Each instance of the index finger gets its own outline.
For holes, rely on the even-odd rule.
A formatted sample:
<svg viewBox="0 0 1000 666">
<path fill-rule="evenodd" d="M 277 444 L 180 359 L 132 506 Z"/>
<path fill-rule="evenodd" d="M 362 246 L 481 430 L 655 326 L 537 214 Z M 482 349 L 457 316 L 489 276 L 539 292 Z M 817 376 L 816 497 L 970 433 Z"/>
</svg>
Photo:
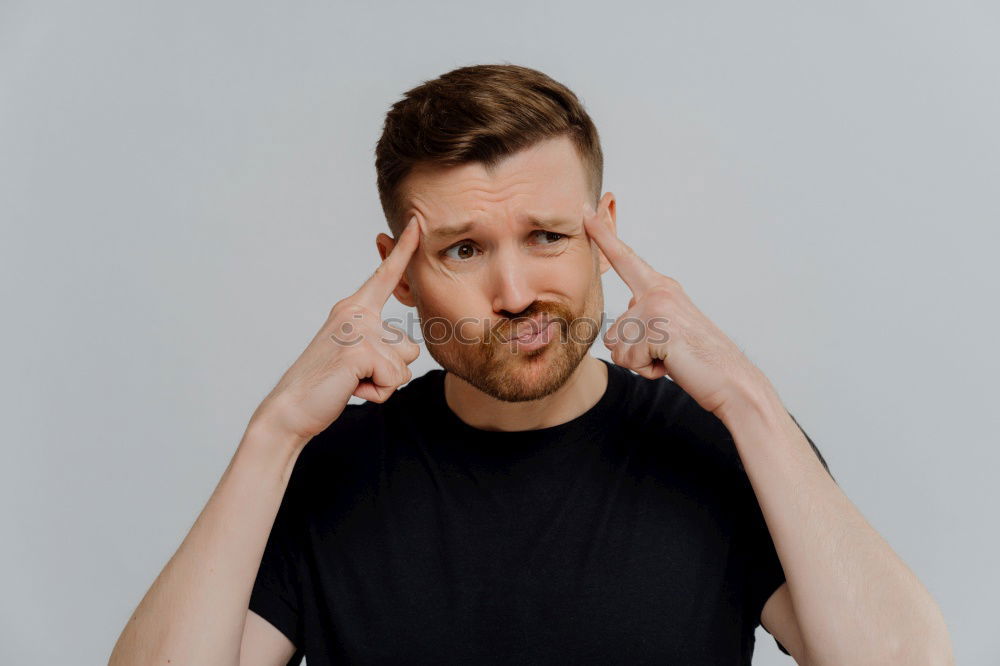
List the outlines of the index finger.
<svg viewBox="0 0 1000 666">
<path fill-rule="evenodd" d="M 635 296 L 651 284 L 657 272 L 612 231 L 609 225 L 610 215 L 606 207 L 600 207 L 592 215 L 586 206 L 584 212 L 584 225 L 588 234 L 595 242 L 608 259 L 617 273 L 621 276 Z"/>
<path fill-rule="evenodd" d="M 411 258 L 419 244 L 420 238 L 420 229 L 415 215 L 401 233 L 392 249 L 372 275 L 358 290 L 355 295 L 356 300 L 365 307 L 374 312 L 380 311 L 398 284 Z"/>
</svg>

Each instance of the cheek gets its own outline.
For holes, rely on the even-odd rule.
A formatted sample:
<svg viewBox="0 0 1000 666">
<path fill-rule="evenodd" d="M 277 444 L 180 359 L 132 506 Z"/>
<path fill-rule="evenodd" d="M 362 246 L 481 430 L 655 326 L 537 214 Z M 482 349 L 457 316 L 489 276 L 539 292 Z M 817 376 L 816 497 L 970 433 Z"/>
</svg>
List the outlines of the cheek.
<svg viewBox="0 0 1000 666">
<path fill-rule="evenodd" d="M 461 272 L 448 270 L 441 262 L 426 260 L 421 261 L 419 266 L 414 269 L 414 284 L 424 301 L 439 301 L 443 295 L 458 290 L 464 290 L 474 283 L 469 275 Z"/>
<path fill-rule="evenodd" d="M 473 274 L 450 271 L 440 265 L 440 264 L 424 266 L 415 273 L 415 284 L 418 303 L 427 314 L 452 318 L 458 313 L 466 312 L 475 307 L 476 299 L 481 290 Z"/>
<path fill-rule="evenodd" d="M 420 278 L 426 285 L 428 290 L 437 289 L 441 290 L 452 289 L 462 285 L 474 284 L 474 271 L 450 270 L 446 263 L 429 257 L 422 261 L 419 273 Z"/>
<path fill-rule="evenodd" d="M 582 296 L 593 289 L 595 281 L 600 282 L 599 263 L 598 255 L 591 250 L 589 243 L 576 245 L 558 258 L 559 264 L 558 269 L 561 275 L 561 283 L 576 296 Z"/>
</svg>

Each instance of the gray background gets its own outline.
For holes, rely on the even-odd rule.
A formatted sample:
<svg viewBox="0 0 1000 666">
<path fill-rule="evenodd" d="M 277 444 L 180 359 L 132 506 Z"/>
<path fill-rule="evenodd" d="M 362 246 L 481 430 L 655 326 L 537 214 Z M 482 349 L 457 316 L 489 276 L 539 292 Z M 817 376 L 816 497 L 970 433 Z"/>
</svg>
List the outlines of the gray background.
<svg viewBox="0 0 1000 666">
<path fill-rule="evenodd" d="M 374 235 L 385 229 L 374 185 L 373 149 L 386 109 L 404 90 L 459 65 L 506 61 L 538 68 L 576 90 L 598 124 L 606 154 L 605 189 L 618 195 L 620 235 L 660 271 L 679 280 L 696 302 L 764 371 L 826 456 L 844 491 L 929 588 L 944 610 L 961 664 L 997 664 L 997 463 L 997 247 L 1000 93 L 997 5 L 985 2 L 751 3 L 407 2 L 354 3 L 280 2 L 5 2 L 0 3 L 0 266 L 4 449 L 0 475 L 3 527 L 0 663 L 102 664 L 135 606 L 186 534 L 227 465 L 253 409 L 312 338 L 334 302 L 354 291 L 378 264 Z M 611 271 L 605 277 L 608 316 L 621 315 L 630 293 Z M 760 630 L 756 664 L 792 664 Z M 413 367 L 415 376 L 436 366 L 425 349 Z M 407 312 L 392 298 L 385 316 Z"/>
</svg>

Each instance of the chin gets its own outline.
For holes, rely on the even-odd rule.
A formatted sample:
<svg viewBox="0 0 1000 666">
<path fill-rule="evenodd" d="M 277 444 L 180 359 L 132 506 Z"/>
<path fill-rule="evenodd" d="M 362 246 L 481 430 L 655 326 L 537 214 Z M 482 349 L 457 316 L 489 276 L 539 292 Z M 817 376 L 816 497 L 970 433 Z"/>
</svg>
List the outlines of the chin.
<svg viewBox="0 0 1000 666">
<path fill-rule="evenodd" d="M 492 349 L 493 354 L 455 354 L 453 350 L 429 349 L 433 358 L 447 371 L 464 380 L 482 392 L 496 399 L 507 402 L 521 402 L 537 400 L 553 393 L 563 386 L 583 359 L 589 346 L 579 348 L 561 347 L 557 338 L 550 345 L 527 352 L 516 352 L 502 346 Z"/>
</svg>

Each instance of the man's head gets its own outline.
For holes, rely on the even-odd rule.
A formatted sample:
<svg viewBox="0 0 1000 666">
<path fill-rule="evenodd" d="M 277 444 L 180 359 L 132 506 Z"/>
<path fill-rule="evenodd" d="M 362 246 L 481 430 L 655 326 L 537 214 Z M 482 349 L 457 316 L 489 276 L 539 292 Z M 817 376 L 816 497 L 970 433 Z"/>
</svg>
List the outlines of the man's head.
<svg viewBox="0 0 1000 666">
<path fill-rule="evenodd" d="M 411 90 L 390 111 L 376 149 L 379 194 L 390 229 L 397 238 L 410 217 L 417 216 L 422 232 L 421 243 L 394 295 L 403 303 L 417 308 L 425 345 L 441 366 L 494 398 L 511 401 L 534 400 L 557 390 L 575 370 L 600 331 L 603 296 L 600 275 L 611 266 L 587 236 L 583 224 L 584 211 L 606 206 L 614 220 L 616 203 L 610 193 L 600 200 L 603 160 L 596 128 L 572 92 L 538 71 L 512 65 L 462 67 Z M 534 329 L 540 319 L 554 322 L 541 334 L 544 345 L 532 349 L 516 341 L 517 334 Z M 376 240 L 381 255 L 386 257 L 395 240 L 382 233 Z"/>
</svg>

